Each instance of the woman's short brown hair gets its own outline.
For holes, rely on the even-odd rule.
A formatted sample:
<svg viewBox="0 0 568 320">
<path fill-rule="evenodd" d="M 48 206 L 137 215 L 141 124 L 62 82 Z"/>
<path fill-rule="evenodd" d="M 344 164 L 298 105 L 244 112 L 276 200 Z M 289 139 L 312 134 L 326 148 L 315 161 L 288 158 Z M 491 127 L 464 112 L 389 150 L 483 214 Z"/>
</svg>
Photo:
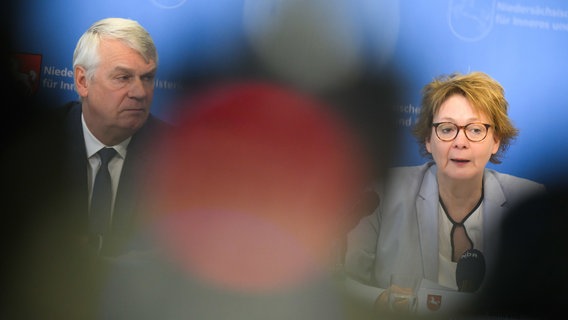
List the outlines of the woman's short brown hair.
<svg viewBox="0 0 568 320">
<path fill-rule="evenodd" d="M 441 105 L 450 97 L 456 94 L 464 96 L 471 104 L 475 110 L 489 117 L 496 138 L 500 140 L 499 150 L 491 156 L 490 162 L 497 164 L 501 162 L 501 157 L 518 134 L 518 129 L 515 128 L 507 114 L 508 103 L 504 96 L 504 89 L 498 82 L 483 72 L 472 72 L 467 74 L 454 73 L 450 75 L 439 76 L 425 86 L 422 91 L 421 112 L 412 132 L 419 143 L 420 151 L 423 156 L 432 158 L 426 149 L 426 142 L 431 138 L 433 117 L 439 110 Z"/>
</svg>

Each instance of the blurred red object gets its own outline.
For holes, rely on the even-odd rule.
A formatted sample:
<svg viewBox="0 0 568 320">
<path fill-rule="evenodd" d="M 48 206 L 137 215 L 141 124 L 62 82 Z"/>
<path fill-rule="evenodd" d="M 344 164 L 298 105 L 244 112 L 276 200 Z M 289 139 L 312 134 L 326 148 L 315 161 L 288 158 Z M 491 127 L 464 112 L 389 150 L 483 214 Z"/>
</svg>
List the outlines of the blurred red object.
<svg viewBox="0 0 568 320">
<path fill-rule="evenodd" d="M 349 211 L 358 200 L 368 174 L 368 164 L 358 140 L 346 123 L 329 107 L 310 96 L 279 85 L 259 82 L 243 82 L 218 86 L 180 101 L 183 112 L 177 117 L 176 128 L 161 139 L 156 151 L 157 157 L 149 171 L 153 177 L 149 192 L 151 217 L 158 228 L 159 239 L 175 261 L 194 274 L 221 285 L 243 290 L 262 290 L 299 283 L 325 266 L 333 243 L 349 225 Z"/>
</svg>

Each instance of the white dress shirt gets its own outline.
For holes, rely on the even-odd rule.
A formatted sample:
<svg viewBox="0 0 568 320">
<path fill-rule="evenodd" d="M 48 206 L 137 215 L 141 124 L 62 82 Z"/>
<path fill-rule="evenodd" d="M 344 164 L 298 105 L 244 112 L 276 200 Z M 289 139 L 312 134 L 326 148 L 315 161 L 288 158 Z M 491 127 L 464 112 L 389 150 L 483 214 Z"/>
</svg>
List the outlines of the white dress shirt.
<svg viewBox="0 0 568 320">
<path fill-rule="evenodd" d="M 123 165 L 127 152 L 127 147 L 131 139 L 131 137 L 114 146 L 106 146 L 93 135 L 86 125 L 83 115 L 81 115 L 84 138 L 89 165 L 87 170 L 89 197 L 89 206 L 91 200 L 94 183 L 94 179 L 101 165 L 101 160 L 97 153 L 99 150 L 105 147 L 112 147 L 117 151 L 117 155 L 110 161 L 108 165 L 112 183 L 112 206 L 113 210 L 116 196 L 116 192 L 118 188 L 119 180 Z M 111 223 L 112 221 L 112 211 L 111 213 Z"/>
</svg>

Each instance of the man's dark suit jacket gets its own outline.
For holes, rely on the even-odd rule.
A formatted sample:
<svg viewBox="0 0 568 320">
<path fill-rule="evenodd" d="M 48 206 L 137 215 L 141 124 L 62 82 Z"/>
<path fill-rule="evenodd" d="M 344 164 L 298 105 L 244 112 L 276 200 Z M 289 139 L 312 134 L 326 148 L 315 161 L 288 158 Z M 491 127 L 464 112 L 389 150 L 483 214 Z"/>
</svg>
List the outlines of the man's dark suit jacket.
<svg viewBox="0 0 568 320">
<path fill-rule="evenodd" d="M 143 127 L 133 135 L 128 147 L 127 155 L 124 162 L 117 190 L 112 225 L 109 235 L 105 237 L 103 249 L 105 254 L 118 255 L 132 249 L 142 249 L 135 246 L 140 244 L 132 243 L 131 237 L 135 231 L 135 227 L 143 206 L 142 201 L 143 197 L 141 188 L 145 186 L 143 173 L 151 161 L 152 153 L 152 143 L 162 131 L 167 129 L 169 125 L 151 114 Z M 66 141 L 68 148 L 66 161 L 68 166 L 66 188 L 73 194 L 68 199 L 70 213 L 75 216 L 79 232 L 85 234 L 88 229 L 88 205 L 87 168 L 88 164 L 81 120 L 81 104 L 77 102 L 72 102 L 65 105 L 62 111 L 66 127 Z"/>
<path fill-rule="evenodd" d="M 98 319 L 99 305 L 96 301 L 106 285 L 107 260 L 93 254 L 88 244 L 88 213 L 87 158 L 81 122 L 81 105 L 77 102 L 67 104 L 63 107 L 50 105 L 45 101 L 41 104 L 32 103 L 19 105 L 18 117 L 7 117 L 5 123 L 13 125 L 13 130 L 7 130 L 0 158 L 0 171 L 2 190 L 0 194 L 0 246 L 3 254 L 0 279 L 2 284 L 0 319 Z M 145 176 L 139 175 L 139 171 L 144 169 L 152 157 L 152 142 L 163 130 L 167 130 L 169 125 L 151 115 L 146 123 L 131 139 L 118 187 L 112 236 L 108 252 L 116 256 L 132 250 L 131 236 L 137 234 L 136 221 L 144 207 L 139 197 L 140 187 L 144 187 Z"/>
</svg>

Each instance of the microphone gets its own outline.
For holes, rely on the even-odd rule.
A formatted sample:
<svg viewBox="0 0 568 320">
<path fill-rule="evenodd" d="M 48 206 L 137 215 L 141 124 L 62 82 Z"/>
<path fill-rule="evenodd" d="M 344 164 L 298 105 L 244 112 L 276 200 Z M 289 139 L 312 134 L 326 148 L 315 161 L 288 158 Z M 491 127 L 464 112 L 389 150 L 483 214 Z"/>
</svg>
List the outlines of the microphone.
<svg viewBox="0 0 568 320">
<path fill-rule="evenodd" d="M 474 292 L 478 290 L 482 282 L 485 275 L 485 259 L 481 251 L 474 249 L 467 249 L 462 255 L 458 261 L 456 271 L 456 280 L 459 292 Z"/>
</svg>

